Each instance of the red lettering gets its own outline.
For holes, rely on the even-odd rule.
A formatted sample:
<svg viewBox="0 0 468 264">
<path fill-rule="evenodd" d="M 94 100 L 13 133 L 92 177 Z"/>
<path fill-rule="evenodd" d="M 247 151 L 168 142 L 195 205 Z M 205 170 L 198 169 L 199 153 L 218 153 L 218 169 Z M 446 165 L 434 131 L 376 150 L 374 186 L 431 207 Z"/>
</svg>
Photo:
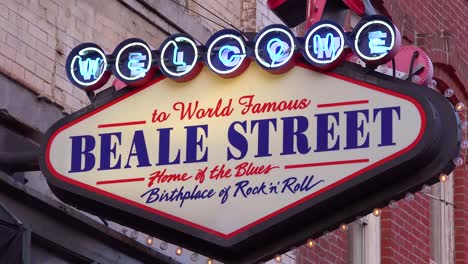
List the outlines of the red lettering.
<svg viewBox="0 0 468 264">
<path fill-rule="evenodd" d="M 192 176 L 188 176 L 188 174 L 186 173 L 172 174 L 167 174 L 166 176 L 166 169 L 162 170 L 164 171 L 157 171 L 153 173 L 151 173 L 149 178 L 148 187 L 151 187 L 154 183 L 155 181 L 157 184 L 164 183 L 168 183 L 172 182 L 181 181 L 183 182 L 188 180 L 192 178 Z"/>
<path fill-rule="evenodd" d="M 209 107 L 203 108 L 199 106 L 199 101 L 191 102 L 187 103 L 181 102 L 177 102 L 173 104 L 173 109 L 176 111 L 180 111 L 180 120 L 184 120 L 186 118 L 190 120 L 195 117 L 195 118 L 200 119 L 204 118 L 223 117 L 230 116 L 234 110 L 232 106 L 232 99 L 229 99 L 227 104 L 223 106 L 223 99 L 220 98 L 217 103 L 215 107 Z"/>
<path fill-rule="evenodd" d="M 285 101 L 272 102 L 268 102 L 260 103 L 254 102 L 254 95 L 249 95 L 241 97 L 238 101 L 238 103 L 244 107 L 241 112 L 244 115 L 249 113 L 254 114 L 270 112 L 274 112 L 291 111 L 301 109 L 299 110 L 306 109 L 310 104 L 312 100 L 306 99 L 300 99 Z"/>
<path fill-rule="evenodd" d="M 216 180 L 224 178 L 230 178 L 231 176 L 231 169 L 225 169 L 225 165 L 223 164 L 221 167 L 217 165 L 210 171 L 210 179 L 214 179 Z"/>
<path fill-rule="evenodd" d="M 252 176 L 256 175 L 267 174 L 271 172 L 272 170 L 277 169 L 280 167 L 278 166 L 267 165 L 255 166 L 253 162 L 243 162 L 235 167 L 236 171 L 235 177 Z"/>
<path fill-rule="evenodd" d="M 153 123 L 157 122 L 161 123 L 167 120 L 170 116 L 171 115 L 167 113 L 163 111 L 162 110 L 159 114 L 157 110 L 158 109 L 154 109 L 154 112 L 152 114 L 152 121 Z"/>
</svg>

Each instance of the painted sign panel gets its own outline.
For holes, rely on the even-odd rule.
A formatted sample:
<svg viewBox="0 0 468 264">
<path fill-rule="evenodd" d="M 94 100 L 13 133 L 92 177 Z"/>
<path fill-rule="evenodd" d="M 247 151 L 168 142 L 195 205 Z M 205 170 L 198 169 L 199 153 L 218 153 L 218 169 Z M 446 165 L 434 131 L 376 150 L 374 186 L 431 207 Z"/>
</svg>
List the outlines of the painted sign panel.
<svg viewBox="0 0 468 264">
<path fill-rule="evenodd" d="M 391 182 L 387 189 L 397 188 L 391 177 L 406 185 L 401 192 L 433 179 L 435 174 L 450 167 L 448 158 L 416 181 L 402 180 L 400 175 L 411 160 L 418 160 L 419 164 L 430 162 L 445 146 L 450 153 L 456 146 L 456 138 L 445 145 L 431 139 L 443 124 L 427 118 L 435 113 L 426 99 L 412 87 L 407 89 L 385 88 L 366 82 L 358 75 L 353 79 L 346 75 L 346 67 L 328 75 L 315 72 L 303 65 L 281 75 L 272 75 L 252 63 L 245 73 L 234 79 L 228 80 L 215 75 L 206 68 L 191 83 L 180 83 L 161 76 L 149 86 L 118 93 L 107 103 L 90 107 L 54 125 L 48 133 L 42 164 L 49 182 L 61 198 L 115 220 L 176 241 L 180 244 L 226 261 L 247 262 L 261 259 L 304 238 L 285 239 L 275 243 L 279 248 L 257 245 L 258 251 L 242 255 L 238 254 L 242 248 L 287 231 L 290 236 L 307 236 L 323 230 L 323 219 L 347 197 L 348 212 L 330 216 L 328 224 L 348 219 L 400 194 L 393 191 L 387 193 L 377 182 Z M 313 214 L 317 217 L 319 211 L 324 218 L 314 224 L 292 227 L 307 218 L 297 216 Z M 353 74 L 360 73 L 360 66 L 354 66 Z M 393 82 L 382 80 L 378 84 L 385 86 Z M 447 134 L 456 131 L 448 125 Z M 371 82 L 377 82 L 375 77 L 366 77 Z M 456 124 L 452 115 L 448 121 Z M 303 228 L 313 228 L 306 233 Z"/>
</svg>

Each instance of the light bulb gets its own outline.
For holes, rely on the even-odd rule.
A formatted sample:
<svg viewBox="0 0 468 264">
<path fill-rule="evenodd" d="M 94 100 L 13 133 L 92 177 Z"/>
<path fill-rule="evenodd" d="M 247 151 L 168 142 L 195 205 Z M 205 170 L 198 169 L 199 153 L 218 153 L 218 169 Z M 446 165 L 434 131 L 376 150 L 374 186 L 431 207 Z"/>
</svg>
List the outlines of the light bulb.
<svg viewBox="0 0 468 264">
<path fill-rule="evenodd" d="M 138 231 L 134 230 L 130 235 L 131 238 L 133 239 L 137 239 L 139 234 Z"/>
<path fill-rule="evenodd" d="M 276 255 L 274 259 L 275 259 L 275 262 L 280 263 L 281 263 L 282 259 L 281 255 Z"/>
<path fill-rule="evenodd" d="M 381 209 L 377 208 L 376 207 L 373 211 L 373 215 L 377 217 L 379 217 L 381 214 Z"/>
<path fill-rule="evenodd" d="M 207 264 L 213 264 L 214 263 L 212 259 L 208 259 L 207 262 Z"/>
<path fill-rule="evenodd" d="M 468 149 L 468 140 L 463 140 L 460 145 L 461 149 L 466 150 Z"/>
<path fill-rule="evenodd" d="M 199 261 L 198 260 L 198 254 L 197 253 L 193 253 L 190 258 L 193 262 Z"/>
<path fill-rule="evenodd" d="M 461 129 L 465 132 L 467 132 L 468 130 L 468 121 L 463 121 L 461 124 Z"/>
<path fill-rule="evenodd" d="M 452 97 L 454 95 L 454 91 L 450 88 L 446 89 L 444 92 L 444 96 L 448 98 Z"/>
<path fill-rule="evenodd" d="M 439 178 L 440 182 L 446 182 L 448 180 L 448 176 L 445 174 L 440 174 Z"/>
<path fill-rule="evenodd" d="M 396 201 L 392 200 L 389 202 L 389 207 L 392 209 L 394 209 L 398 207 L 398 205 Z"/>
<path fill-rule="evenodd" d="M 455 110 L 458 112 L 460 112 L 464 110 L 465 109 L 465 105 L 461 102 L 457 103 L 455 106 Z"/>
<path fill-rule="evenodd" d="M 154 241 L 153 237 L 149 236 L 148 236 L 146 240 L 146 242 L 148 245 L 152 245 Z"/>
<path fill-rule="evenodd" d="M 427 185 L 423 185 L 421 192 L 425 194 L 429 194 L 431 191 L 431 187 Z"/>
<path fill-rule="evenodd" d="M 408 201 L 413 201 L 415 197 L 414 198 L 414 194 L 410 193 L 407 193 L 405 196 L 405 200 Z"/>
<path fill-rule="evenodd" d="M 340 225 L 340 229 L 343 231 L 347 231 L 348 229 L 348 225 L 344 223 Z"/>
<path fill-rule="evenodd" d="M 178 256 L 182 255 L 183 251 L 184 250 L 180 247 L 177 247 L 175 251 L 175 254 Z"/>
<path fill-rule="evenodd" d="M 309 241 L 308 239 L 306 245 L 308 248 L 312 248 L 315 247 L 316 243 L 313 239 L 309 239 Z"/>
<path fill-rule="evenodd" d="M 162 241 L 160 245 L 160 249 L 162 250 L 166 250 L 168 247 L 168 246 L 167 242 Z"/>
<path fill-rule="evenodd" d="M 462 157 L 458 157 L 453 160 L 453 161 L 456 166 L 459 167 L 463 165 L 464 161 Z"/>
<path fill-rule="evenodd" d="M 412 82 L 415 83 L 419 83 L 421 79 L 420 80 L 420 76 L 416 75 L 413 75 L 411 79 Z"/>
</svg>

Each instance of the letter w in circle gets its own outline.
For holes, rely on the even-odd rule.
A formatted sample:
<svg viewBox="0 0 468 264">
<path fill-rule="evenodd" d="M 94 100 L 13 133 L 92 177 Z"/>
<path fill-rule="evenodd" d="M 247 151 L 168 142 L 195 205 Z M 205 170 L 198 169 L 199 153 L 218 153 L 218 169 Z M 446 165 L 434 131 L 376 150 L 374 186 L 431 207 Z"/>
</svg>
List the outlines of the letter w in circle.
<svg viewBox="0 0 468 264">
<path fill-rule="evenodd" d="M 341 44 L 340 42 L 340 38 L 338 37 L 333 37 L 333 34 L 329 33 L 323 39 L 320 35 L 315 35 L 313 38 L 313 50 L 318 59 L 334 59 L 336 55 L 337 50 L 339 49 Z"/>
</svg>

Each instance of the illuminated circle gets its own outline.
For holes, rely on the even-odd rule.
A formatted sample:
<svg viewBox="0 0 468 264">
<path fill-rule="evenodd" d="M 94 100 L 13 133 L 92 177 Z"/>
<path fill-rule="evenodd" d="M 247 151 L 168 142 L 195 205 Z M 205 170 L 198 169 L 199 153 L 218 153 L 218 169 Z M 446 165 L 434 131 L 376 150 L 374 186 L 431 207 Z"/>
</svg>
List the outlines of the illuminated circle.
<svg viewBox="0 0 468 264">
<path fill-rule="evenodd" d="M 200 70 L 194 69 L 197 65 L 200 52 L 199 51 L 197 45 L 193 39 L 187 35 L 183 34 L 177 34 L 169 37 L 163 42 L 160 49 L 161 51 L 159 62 L 161 72 L 166 76 L 180 81 L 185 81 L 194 77 Z"/>
<path fill-rule="evenodd" d="M 233 77 L 239 74 L 246 69 L 247 64 L 245 59 L 247 55 L 246 45 L 243 37 L 237 30 L 225 29 L 214 34 L 208 41 L 206 45 L 208 48 L 205 59 L 210 69 L 221 76 L 227 78 Z"/>
<path fill-rule="evenodd" d="M 76 86 L 85 90 L 93 90 L 99 88 L 109 79 L 110 75 L 108 71 L 108 63 L 106 55 L 100 47 L 93 43 L 83 43 L 74 48 L 70 53 L 67 59 L 66 64 L 67 75 L 70 81 Z"/>
<path fill-rule="evenodd" d="M 149 73 L 152 65 L 152 53 L 148 45 L 143 41 L 139 39 L 127 39 L 118 45 L 115 50 L 114 53 L 115 58 L 114 73 L 119 79 L 126 83 L 138 83 L 151 77 Z"/>
<path fill-rule="evenodd" d="M 305 44 L 303 52 L 307 61 L 318 67 L 334 66 L 334 64 L 341 56 L 343 52 L 345 44 L 344 32 L 339 24 L 329 21 L 321 21 L 310 27 L 305 37 Z"/>
<path fill-rule="evenodd" d="M 395 28 L 391 22 L 377 16 L 370 16 L 359 23 L 355 29 L 353 48 L 353 51 L 363 60 L 367 62 L 378 61 L 384 58 L 395 50 L 397 34 Z"/>
<path fill-rule="evenodd" d="M 255 39 L 255 46 L 254 51 L 255 59 L 259 65 L 268 70 L 274 70 L 284 68 L 289 65 L 296 49 L 295 39 L 292 32 L 285 25 L 269 25 L 260 32 L 258 34 Z"/>
</svg>

